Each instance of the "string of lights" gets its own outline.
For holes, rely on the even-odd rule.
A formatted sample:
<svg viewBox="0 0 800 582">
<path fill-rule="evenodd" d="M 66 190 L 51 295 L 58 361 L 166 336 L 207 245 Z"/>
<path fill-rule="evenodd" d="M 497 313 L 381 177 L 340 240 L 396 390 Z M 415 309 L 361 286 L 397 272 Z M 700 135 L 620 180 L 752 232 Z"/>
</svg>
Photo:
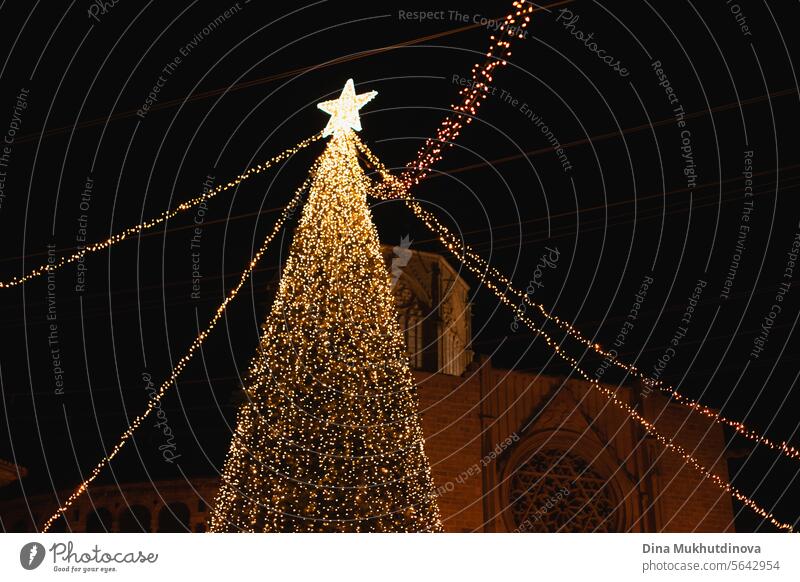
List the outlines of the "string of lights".
<svg viewBox="0 0 800 582">
<path fill-rule="evenodd" d="M 250 168 L 232 180 L 208 190 L 197 196 L 180 204 L 171 210 L 165 211 L 157 217 L 127 228 L 103 241 L 90 244 L 71 254 L 57 258 L 42 265 L 21 276 L 15 277 L 7 281 L 0 281 L 0 289 L 14 287 L 43 274 L 55 271 L 64 266 L 80 260 L 86 255 L 112 246 L 132 236 L 159 225 L 213 197 L 238 185 L 249 178 L 266 170 L 275 164 L 290 157 L 322 137 L 320 132 L 281 152 L 264 162 Z"/>
<path fill-rule="evenodd" d="M 498 287 L 491 285 L 490 288 L 501 301 L 511 309 L 519 320 L 524 322 L 530 329 L 545 339 L 546 343 L 584 379 L 597 389 L 616 406 L 624 411 L 646 431 L 665 447 L 680 456 L 684 462 L 695 468 L 704 478 L 708 479 L 719 488 L 730 494 L 744 505 L 779 529 L 790 532 L 794 531 L 792 523 L 779 521 L 775 516 L 717 474 L 709 470 L 682 447 L 659 431 L 654 423 L 645 418 L 627 403 L 619 399 L 614 390 L 603 384 L 583 370 L 576 359 L 570 356 L 546 333 L 536 326 L 532 320 L 526 316 L 520 305 L 513 302 Z"/>
<path fill-rule="evenodd" d="M 87 491 L 90 485 L 107 465 L 114 459 L 146 418 L 155 410 L 160 409 L 160 401 L 166 393 L 176 382 L 181 373 L 222 317 L 228 306 L 238 294 L 273 240 L 287 220 L 299 205 L 304 191 L 308 188 L 308 178 L 298 189 L 265 239 L 243 272 L 237 285 L 230 290 L 227 296 L 218 307 L 205 329 L 193 341 L 185 355 L 178 360 L 169 376 L 151 397 L 144 411 L 133 420 L 114 446 L 96 465 L 88 476 L 44 524 L 41 531 L 47 532 L 54 522 L 70 508 L 81 495 Z"/>
<path fill-rule="evenodd" d="M 532 301 L 528 294 L 514 287 L 511 281 L 455 236 L 431 214 L 417 204 L 410 201 L 409 189 L 426 177 L 431 166 L 442 158 L 444 144 L 453 144 L 465 122 L 469 123 L 474 115 L 487 96 L 487 83 L 492 81 L 491 70 L 499 64 L 505 65 L 510 54 L 510 39 L 522 35 L 522 31 L 528 25 L 533 8 L 530 3 L 523 9 L 525 2 L 513 2 L 515 11 L 506 16 L 504 23 L 499 29 L 499 38 L 489 37 L 494 42 L 487 53 L 488 60 L 482 65 L 474 65 L 472 72 L 472 81 L 458 94 L 466 96 L 461 104 L 451 106 L 454 113 L 443 121 L 434 138 L 428 138 L 414 160 L 406 166 L 417 171 L 412 175 L 408 169 L 398 179 L 389 173 L 361 140 L 357 141 L 359 149 L 380 171 L 384 181 L 376 186 L 375 193 L 386 197 L 405 199 L 407 205 L 431 230 L 456 258 L 463 261 L 472 260 L 481 266 L 482 280 L 487 283 L 486 274 L 490 274 L 521 301 L 539 311 L 546 321 L 553 322 L 573 338 L 605 358 L 608 362 L 641 381 L 650 389 L 656 389 L 696 412 L 732 429 L 739 435 L 792 459 L 800 459 L 800 450 L 786 441 L 779 442 L 762 435 L 741 422 L 733 420 L 681 393 L 660 379 L 653 379 L 632 364 L 627 364 L 596 342 L 589 340 L 572 324 L 547 311 L 544 305 Z M 495 53 L 503 54 L 502 59 L 492 58 Z"/>
<path fill-rule="evenodd" d="M 429 211 L 422 208 L 410 195 L 404 184 L 391 174 L 388 170 L 360 139 L 358 145 L 360 151 L 378 171 L 383 179 L 373 190 L 379 197 L 402 199 L 415 215 L 422 220 L 444 247 L 477 275 L 495 292 L 500 292 L 501 288 L 513 294 L 518 300 L 540 312 L 545 322 L 553 322 L 574 339 L 604 358 L 608 363 L 621 369 L 631 376 L 640 380 L 648 389 L 656 389 L 670 397 L 676 402 L 710 419 L 716 423 L 730 427 L 735 433 L 792 459 L 800 459 L 800 450 L 786 441 L 775 441 L 748 427 L 744 423 L 725 417 L 717 411 L 681 393 L 663 381 L 651 378 L 633 364 L 627 364 L 599 344 L 588 339 L 572 324 L 549 312 L 543 304 L 532 301 L 528 294 L 514 287 L 510 280 L 476 253 L 462 240 L 458 240 L 454 234 Z M 543 324 L 537 326 L 536 331 L 542 333 Z M 472 263 L 479 265 L 476 269 L 471 268 Z M 488 276 L 494 277 L 494 281 L 489 281 Z"/>
<path fill-rule="evenodd" d="M 632 407 L 618 398 L 615 392 L 582 369 L 578 360 L 571 356 L 545 331 L 526 315 L 523 304 L 510 298 L 507 292 L 512 291 L 519 296 L 510 283 L 499 285 L 487 276 L 498 272 L 483 261 L 483 268 L 478 268 L 474 263 L 477 255 L 471 253 L 463 242 L 459 243 L 446 227 L 411 197 L 404 183 L 393 176 L 363 142 L 358 140 L 359 150 L 377 170 L 383 181 L 374 183 L 371 192 L 376 197 L 386 199 L 401 199 L 439 240 L 443 246 L 471 271 L 497 296 L 499 300 L 513 311 L 516 317 L 544 339 L 547 345 L 576 372 L 605 396 L 616 406 L 620 408 L 664 446 L 675 453 L 718 487 L 731 495 L 757 514 L 781 530 L 794 531 L 790 523 L 780 521 L 772 514 L 717 474 L 709 470 L 682 447 L 658 431 L 656 425 L 645 418 Z M 720 415 L 710 409 L 704 407 L 695 409 L 711 411 L 710 417 L 716 421 Z M 759 436 L 760 442 L 771 443 L 768 439 Z M 755 433 L 747 430 L 746 436 Z"/>
<path fill-rule="evenodd" d="M 717 474 L 711 471 L 699 462 L 681 446 L 659 432 L 654 424 L 646 419 L 627 403 L 620 400 L 612 389 L 602 384 L 575 364 L 575 369 L 582 377 L 593 385 L 614 404 L 624 411 L 665 447 L 680 456 L 684 462 L 690 464 L 707 479 L 711 480 L 715 485 L 729 494 L 758 515 L 768 521 L 778 529 L 789 532 L 795 531 L 791 523 L 778 520 L 775 516 Z"/>
<path fill-rule="evenodd" d="M 474 64 L 470 74 L 470 81 L 458 92 L 462 102 L 451 105 L 452 113 L 445 118 L 438 128 L 434 137 L 426 140 L 418 152 L 414 160 L 408 164 L 400 179 L 408 187 L 416 185 L 428 175 L 430 167 L 441 159 L 444 145 L 454 143 L 465 124 L 469 124 L 482 103 L 487 99 L 493 78 L 493 72 L 496 67 L 506 65 L 511 53 L 511 41 L 516 38 L 524 38 L 526 28 L 534 11 L 533 3 L 516 0 L 512 4 L 512 11 L 506 15 L 499 27 L 497 33 L 490 36 L 491 43 L 486 53 L 486 60 L 481 64 Z"/>
</svg>

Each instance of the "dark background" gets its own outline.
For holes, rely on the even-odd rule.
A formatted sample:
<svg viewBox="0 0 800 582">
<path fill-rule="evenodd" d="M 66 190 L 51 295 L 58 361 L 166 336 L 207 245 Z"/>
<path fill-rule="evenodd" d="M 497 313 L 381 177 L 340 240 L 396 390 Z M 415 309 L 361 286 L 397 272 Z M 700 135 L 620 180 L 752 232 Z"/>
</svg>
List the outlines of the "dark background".
<svg viewBox="0 0 800 582">
<path fill-rule="evenodd" d="M 574 2 L 534 14 L 528 38 L 516 41 L 510 64 L 495 73 L 498 95 L 489 99 L 430 178 L 413 192 L 522 289 L 547 245 L 560 251 L 559 265 L 547 272 L 535 298 L 599 342 L 612 342 L 645 275 L 656 280 L 622 355 L 649 372 L 676 329 L 698 278 L 709 282 L 686 335 L 663 375 L 680 390 L 776 439 L 798 442 L 798 309 L 800 294 L 795 280 L 759 359 L 748 354 L 774 299 L 792 240 L 800 227 L 798 125 L 796 3 L 740 2 L 753 36 L 744 36 L 725 2 Z M 76 246 L 81 196 L 88 175 L 94 182 L 88 216 L 88 240 L 100 240 L 197 194 L 209 175 L 222 182 L 321 129 L 327 120 L 315 103 L 337 96 L 347 78 L 380 95 L 363 110 L 361 136 L 389 167 L 401 168 L 434 131 L 458 95 L 453 75 L 466 76 L 487 50 L 489 31 L 479 26 L 465 31 L 473 16 L 502 17 L 511 3 L 406 4 L 324 1 L 311 4 L 239 3 L 239 10 L 196 45 L 166 80 L 155 107 L 142 119 L 135 115 L 168 62 L 233 2 L 121 2 L 91 20 L 90 3 L 4 3 L 0 8 L 0 134 L 6 133 L 19 89 L 30 90 L 20 132 L 15 136 L 0 214 L 0 278 L 7 279 L 45 262 L 47 243 L 64 252 Z M 319 142 L 284 164 L 209 202 L 200 247 L 201 299 L 191 299 L 193 211 L 86 260 L 86 291 L 75 292 L 77 268 L 70 266 L 55 274 L 56 325 L 66 388 L 55 395 L 45 277 L 4 291 L 0 305 L 0 457 L 28 468 L 30 476 L 0 492 L 6 498 L 74 487 L 147 401 L 144 372 L 158 385 L 207 322 L 323 146 Z M 252 355 L 267 306 L 265 293 L 290 239 L 292 223 L 163 404 L 181 459 L 165 464 L 157 448 L 164 438 L 148 423 L 98 482 L 177 478 L 217 474 L 227 450 L 241 375 Z M 511 314 L 467 272 L 474 294 L 474 351 L 492 355 L 495 366 L 566 374 L 571 372 L 526 330 L 510 331 Z M 786 521 L 799 518 L 797 464 L 760 447 L 730 465 L 733 484 Z M 440 251 L 440 247 L 401 203 L 375 204 L 375 218 L 383 241 L 394 245 L 410 234 L 413 249 Z M 688 115 L 699 186 L 687 191 L 678 130 L 651 64 L 659 59 Z M 743 151 L 754 150 L 754 211 L 729 301 L 718 298 L 737 243 L 743 197 Z M 555 21 L 560 7 L 581 16 L 577 25 L 628 67 L 631 76 L 620 78 Z M 522 102 L 542 117 L 566 149 L 573 170 L 565 173 L 542 134 L 520 109 Z M 399 10 L 458 10 L 470 17 L 467 23 L 448 18 L 424 23 L 399 17 Z M 770 526 L 736 504 L 738 531 L 770 531 Z M 517 107 L 498 99 L 502 88 L 519 100 Z M 586 354 L 584 367 L 594 371 L 598 362 Z M 733 438 L 731 447 L 754 447 Z"/>
</svg>

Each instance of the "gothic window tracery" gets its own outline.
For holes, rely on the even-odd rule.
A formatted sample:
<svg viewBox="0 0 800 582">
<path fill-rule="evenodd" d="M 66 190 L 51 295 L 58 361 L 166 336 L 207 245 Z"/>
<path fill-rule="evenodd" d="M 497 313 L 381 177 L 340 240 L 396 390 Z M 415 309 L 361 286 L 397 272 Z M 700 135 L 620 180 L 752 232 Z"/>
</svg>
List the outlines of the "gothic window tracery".
<svg viewBox="0 0 800 582">
<path fill-rule="evenodd" d="M 515 469 L 510 478 L 508 506 L 515 526 L 520 532 L 613 532 L 619 528 L 615 509 L 617 505 L 616 497 L 608 481 L 576 453 L 549 448 L 538 452 Z"/>
</svg>

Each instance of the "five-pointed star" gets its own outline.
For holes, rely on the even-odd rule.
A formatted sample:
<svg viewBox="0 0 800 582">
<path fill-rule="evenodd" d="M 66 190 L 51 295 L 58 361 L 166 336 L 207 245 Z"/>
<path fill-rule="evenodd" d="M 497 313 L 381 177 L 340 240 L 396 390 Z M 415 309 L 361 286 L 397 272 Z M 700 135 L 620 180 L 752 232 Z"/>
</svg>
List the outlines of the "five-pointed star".
<svg viewBox="0 0 800 582">
<path fill-rule="evenodd" d="M 358 110 L 377 95 L 377 91 L 372 91 L 356 96 L 353 79 L 348 79 L 339 98 L 334 100 L 318 103 L 318 108 L 331 115 L 322 135 L 326 137 L 350 129 L 358 131 L 362 129 Z"/>
</svg>

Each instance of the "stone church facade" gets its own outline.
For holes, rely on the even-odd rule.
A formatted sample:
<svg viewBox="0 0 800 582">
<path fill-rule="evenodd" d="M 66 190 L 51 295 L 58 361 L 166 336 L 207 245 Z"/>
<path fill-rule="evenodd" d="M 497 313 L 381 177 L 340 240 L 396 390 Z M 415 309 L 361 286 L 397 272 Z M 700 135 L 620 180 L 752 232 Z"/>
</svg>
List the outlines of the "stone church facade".
<svg viewBox="0 0 800 582">
<path fill-rule="evenodd" d="M 471 317 L 467 282 L 440 256 L 397 247 L 385 249 L 410 359 L 419 387 L 420 411 L 445 529 L 450 532 L 658 532 L 733 532 L 732 500 L 673 453 L 668 451 L 585 381 L 494 368 L 489 359 L 471 352 Z M 215 478 L 194 478 L 188 481 L 164 481 L 92 487 L 56 529 L 78 531 L 204 531 L 208 509 L 218 486 Z M 635 386 L 619 388 L 616 395 L 657 425 L 661 431 L 722 477 L 728 479 L 724 434 L 719 426 L 653 393 L 644 398 Z M 55 499 L 50 495 L 0 503 L 0 518 L 4 531 L 33 531 L 55 508 Z M 22 469 L 6 463 L 6 482 L 22 474 Z M 58 493 L 63 500 L 70 492 Z"/>
</svg>

